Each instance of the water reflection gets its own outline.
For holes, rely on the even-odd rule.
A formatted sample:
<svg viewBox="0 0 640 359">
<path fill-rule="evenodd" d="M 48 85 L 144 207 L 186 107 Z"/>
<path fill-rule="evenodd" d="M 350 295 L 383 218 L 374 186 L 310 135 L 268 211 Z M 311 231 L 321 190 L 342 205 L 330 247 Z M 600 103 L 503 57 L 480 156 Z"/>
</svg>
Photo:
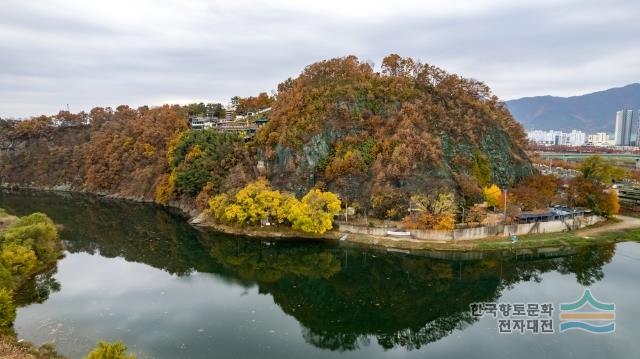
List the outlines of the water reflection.
<svg viewBox="0 0 640 359">
<path fill-rule="evenodd" d="M 142 263 L 179 276 L 187 276 L 194 272 L 214 274 L 228 282 L 248 288 L 257 286 L 259 293 L 270 295 L 283 312 L 292 316 L 300 323 L 304 340 L 315 347 L 335 351 L 350 351 L 369 345 L 373 339 L 383 348 L 418 349 L 449 335 L 456 329 L 464 329 L 475 321 L 468 311 L 469 303 L 497 300 L 503 291 L 523 281 L 541 282 L 542 274 L 551 271 L 574 275 L 581 285 L 590 285 L 604 278 L 603 266 L 612 260 L 615 250 L 614 244 L 553 253 L 535 252 L 518 255 L 500 253 L 459 255 L 448 258 L 436 258 L 430 253 L 408 255 L 346 246 L 337 243 L 288 241 L 260 241 L 195 230 L 176 214 L 148 205 L 105 200 L 82 196 L 21 192 L 0 194 L 0 207 L 20 215 L 42 210 L 65 227 L 61 233 L 69 253 L 97 253 L 106 258 L 121 257 L 130 262 Z M 22 290 L 18 301 L 22 304 L 44 302 L 50 293 L 60 289 L 60 284 L 53 279 L 55 270 L 37 277 Z"/>
<path fill-rule="evenodd" d="M 32 278 L 24 284 L 17 290 L 14 298 L 15 304 L 19 307 L 37 303 L 42 303 L 46 301 L 52 293 L 60 291 L 61 287 L 60 283 L 53 277 L 57 272 L 57 266 L 54 266 L 45 272 L 37 275 Z"/>
</svg>

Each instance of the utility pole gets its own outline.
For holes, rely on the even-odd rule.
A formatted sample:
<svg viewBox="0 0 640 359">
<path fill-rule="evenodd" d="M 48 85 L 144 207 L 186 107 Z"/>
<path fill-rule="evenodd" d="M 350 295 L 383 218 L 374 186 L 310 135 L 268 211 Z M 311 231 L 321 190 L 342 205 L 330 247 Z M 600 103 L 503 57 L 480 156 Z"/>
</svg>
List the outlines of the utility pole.
<svg viewBox="0 0 640 359">
<path fill-rule="evenodd" d="M 504 188 L 504 220 L 506 224 L 507 214 L 507 198 L 508 190 L 506 186 Z"/>
<path fill-rule="evenodd" d="M 348 197 L 345 197 L 345 222 L 348 222 Z"/>
</svg>

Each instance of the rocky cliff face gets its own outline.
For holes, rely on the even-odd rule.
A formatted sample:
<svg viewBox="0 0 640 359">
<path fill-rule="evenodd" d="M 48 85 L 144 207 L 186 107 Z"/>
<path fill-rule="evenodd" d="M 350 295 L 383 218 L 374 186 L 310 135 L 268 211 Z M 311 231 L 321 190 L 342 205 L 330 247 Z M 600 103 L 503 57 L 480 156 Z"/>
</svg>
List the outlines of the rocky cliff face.
<svg viewBox="0 0 640 359">
<path fill-rule="evenodd" d="M 168 144 L 173 136 L 187 128 L 186 119 L 180 106 L 164 106 L 152 109 L 144 107 L 134 110 L 124 105 L 114 109 L 95 108 L 89 113 L 74 114 L 62 112 L 54 116 L 42 116 L 24 121 L 0 121 L 0 143 L 6 144 L 0 148 L 0 185 L 8 186 L 88 192 L 139 201 L 154 201 L 156 185 L 167 170 L 166 155 Z"/>
<path fill-rule="evenodd" d="M 325 187 L 367 207 L 378 197 L 388 192 L 406 200 L 410 194 L 440 191 L 452 191 L 469 200 L 478 199 L 481 187 L 491 184 L 508 185 L 533 172 L 532 166 L 523 149 L 525 142 L 523 129 L 484 84 L 449 74 L 437 68 L 392 55 L 384 59 L 381 72 L 374 72 L 370 66 L 351 57 L 330 60 L 311 65 L 297 78 L 281 84 L 268 125 L 259 132 L 256 142 L 258 157 L 267 164 L 268 177 L 278 187 L 301 194 L 313 186 Z"/>
<path fill-rule="evenodd" d="M 79 147 L 88 141 L 89 137 L 88 127 L 69 127 L 67 128 L 52 128 L 44 133 L 32 136 L 19 136 L 8 131 L 0 132 L 0 141 L 9 145 L 0 149 L 0 184 L 10 184 L 28 187 L 33 187 L 67 189 L 80 189 L 83 179 L 82 154 Z"/>
</svg>

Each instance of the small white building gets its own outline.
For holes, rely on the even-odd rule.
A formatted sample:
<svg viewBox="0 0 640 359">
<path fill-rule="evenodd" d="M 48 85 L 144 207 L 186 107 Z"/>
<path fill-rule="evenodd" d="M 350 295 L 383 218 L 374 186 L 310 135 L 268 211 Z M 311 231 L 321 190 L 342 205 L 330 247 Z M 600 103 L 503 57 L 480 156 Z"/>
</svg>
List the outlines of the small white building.
<svg viewBox="0 0 640 359">
<path fill-rule="evenodd" d="M 219 121 L 218 117 L 204 116 L 199 116 L 193 115 L 189 117 L 189 127 L 193 130 L 199 130 L 211 128 L 216 126 Z"/>
</svg>

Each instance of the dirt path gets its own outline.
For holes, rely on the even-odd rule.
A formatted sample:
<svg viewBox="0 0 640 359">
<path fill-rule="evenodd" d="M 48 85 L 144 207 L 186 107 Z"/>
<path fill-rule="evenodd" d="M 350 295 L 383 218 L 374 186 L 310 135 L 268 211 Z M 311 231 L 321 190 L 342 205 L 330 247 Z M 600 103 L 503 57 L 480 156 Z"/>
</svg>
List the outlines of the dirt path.
<svg viewBox="0 0 640 359">
<path fill-rule="evenodd" d="M 596 235 L 601 233 L 621 230 L 635 228 L 640 228 L 640 218 L 637 218 L 619 215 L 615 217 L 622 221 L 620 222 L 611 224 L 592 228 L 589 228 L 577 231 L 576 234 L 584 237 Z"/>
</svg>

